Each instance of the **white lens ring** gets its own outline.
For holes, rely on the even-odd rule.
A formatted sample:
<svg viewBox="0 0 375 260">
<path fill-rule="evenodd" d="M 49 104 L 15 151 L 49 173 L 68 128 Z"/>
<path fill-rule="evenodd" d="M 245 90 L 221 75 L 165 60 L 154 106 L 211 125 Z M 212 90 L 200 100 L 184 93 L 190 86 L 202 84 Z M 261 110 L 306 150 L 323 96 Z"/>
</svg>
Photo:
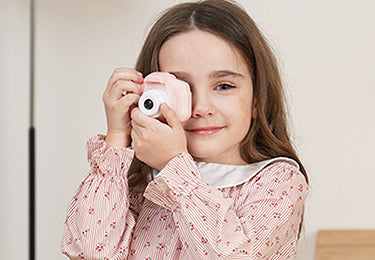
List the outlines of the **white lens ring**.
<svg viewBox="0 0 375 260">
<path fill-rule="evenodd" d="M 162 103 L 166 103 L 169 104 L 167 95 L 163 90 L 159 89 L 152 89 L 143 93 L 140 98 L 138 104 L 138 106 L 141 112 L 146 115 L 149 116 L 157 118 L 161 115 L 160 109 L 159 108 Z"/>
</svg>

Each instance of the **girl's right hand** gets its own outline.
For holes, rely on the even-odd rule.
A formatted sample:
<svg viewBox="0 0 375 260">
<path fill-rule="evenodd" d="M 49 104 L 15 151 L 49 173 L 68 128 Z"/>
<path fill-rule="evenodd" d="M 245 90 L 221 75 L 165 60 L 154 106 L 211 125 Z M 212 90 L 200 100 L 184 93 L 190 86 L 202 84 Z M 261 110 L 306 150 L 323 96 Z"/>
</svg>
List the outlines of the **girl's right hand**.
<svg viewBox="0 0 375 260">
<path fill-rule="evenodd" d="M 112 146 L 121 147 L 128 147 L 130 142 L 130 134 L 131 130 L 130 113 L 133 107 L 135 107 L 139 99 L 141 92 L 140 86 L 143 82 L 143 77 L 141 73 L 129 68 L 116 68 L 112 74 L 103 95 L 103 100 L 105 108 L 107 120 L 107 135 L 105 140 L 107 144 L 107 149 Z"/>
</svg>

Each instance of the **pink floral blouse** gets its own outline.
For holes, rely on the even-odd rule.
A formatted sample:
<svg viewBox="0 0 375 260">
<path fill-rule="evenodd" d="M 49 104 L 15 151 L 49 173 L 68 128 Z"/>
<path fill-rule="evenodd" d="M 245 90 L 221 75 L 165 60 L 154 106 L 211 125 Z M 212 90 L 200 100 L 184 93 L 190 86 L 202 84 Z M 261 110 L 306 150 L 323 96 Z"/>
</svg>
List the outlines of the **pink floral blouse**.
<svg viewBox="0 0 375 260">
<path fill-rule="evenodd" d="M 303 205 L 308 192 L 308 187 L 305 179 L 298 169 L 298 165 L 281 160 L 270 163 L 257 170 L 255 175 L 236 185 L 219 188 L 202 181 L 202 173 L 190 155 L 185 153 L 179 155 L 172 159 L 148 185 L 144 192 L 129 192 L 126 175 L 134 155 L 133 150 L 126 148 L 111 148 L 105 151 L 104 136 L 98 135 L 88 141 L 88 160 L 91 166 L 91 170 L 78 189 L 69 206 L 65 223 L 61 251 L 72 259 L 99 259 L 103 260 L 128 259 L 281 259 L 294 259 L 297 245 L 299 226 L 303 212 Z"/>
</svg>

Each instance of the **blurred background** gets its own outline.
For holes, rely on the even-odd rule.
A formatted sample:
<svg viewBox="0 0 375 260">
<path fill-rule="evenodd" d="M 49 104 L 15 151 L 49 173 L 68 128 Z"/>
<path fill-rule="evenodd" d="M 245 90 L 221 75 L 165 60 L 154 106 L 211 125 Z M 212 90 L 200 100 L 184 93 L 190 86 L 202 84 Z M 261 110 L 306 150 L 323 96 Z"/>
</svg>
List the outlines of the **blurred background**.
<svg viewBox="0 0 375 260">
<path fill-rule="evenodd" d="M 308 171 L 311 187 L 306 206 L 304 228 L 299 244 L 298 259 L 310 260 L 314 258 L 316 235 L 319 229 L 375 229 L 374 185 L 375 181 L 374 153 L 375 141 L 375 76 L 374 25 L 375 2 L 371 0 L 354 0 L 332 1 L 315 0 L 297 1 L 288 0 L 274 1 L 240 0 L 239 2 L 256 22 L 269 40 L 278 58 L 287 93 L 291 130 L 298 152 Z M 148 31 L 160 12 L 166 8 L 182 1 L 164 0 L 142 0 L 138 1 L 122 0 L 36 0 L 35 115 L 36 136 L 37 210 L 37 259 L 66 259 L 60 252 L 60 243 L 67 206 L 80 182 L 89 170 L 86 160 L 85 143 L 90 136 L 106 131 L 104 108 L 101 99 L 106 83 L 115 67 L 133 67 L 143 42 Z M 29 14 L 30 2 L 25 0 L 0 0 L 0 7 L 0 189 L 0 259 L 28 259 L 28 153 L 29 103 Z"/>
</svg>

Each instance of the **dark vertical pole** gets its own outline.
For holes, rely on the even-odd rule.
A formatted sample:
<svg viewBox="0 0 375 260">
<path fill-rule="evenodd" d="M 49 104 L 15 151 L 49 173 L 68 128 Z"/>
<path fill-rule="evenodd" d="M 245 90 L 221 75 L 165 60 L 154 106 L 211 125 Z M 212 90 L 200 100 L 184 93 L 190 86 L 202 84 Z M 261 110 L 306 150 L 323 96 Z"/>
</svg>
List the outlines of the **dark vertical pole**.
<svg viewBox="0 0 375 260">
<path fill-rule="evenodd" d="M 34 127 L 30 127 L 29 132 L 29 167 L 30 171 L 29 174 L 29 251 L 30 255 L 28 259 L 33 260 L 35 259 L 35 131 Z"/>
<path fill-rule="evenodd" d="M 34 116 L 34 54 L 35 50 L 34 46 L 35 40 L 34 38 L 35 34 L 35 5 L 34 0 L 31 0 L 30 3 L 30 76 L 30 117 L 29 140 L 29 260 L 35 260 L 35 241 L 36 237 L 35 226 L 35 176 L 35 139 Z"/>
</svg>

